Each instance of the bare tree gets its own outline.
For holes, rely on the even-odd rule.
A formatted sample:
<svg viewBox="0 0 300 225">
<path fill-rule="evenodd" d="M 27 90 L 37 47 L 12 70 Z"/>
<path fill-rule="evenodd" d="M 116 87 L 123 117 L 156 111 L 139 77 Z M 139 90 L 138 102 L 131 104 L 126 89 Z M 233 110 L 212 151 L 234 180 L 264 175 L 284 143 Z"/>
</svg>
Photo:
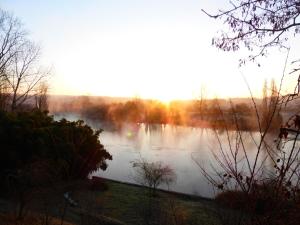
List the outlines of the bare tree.
<svg viewBox="0 0 300 225">
<path fill-rule="evenodd" d="M 260 111 L 261 117 L 260 115 L 262 129 L 266 129 L 270 120 L 270 117 L 272 116 L 275 118 L 272 118 L 272 123 L 270 127 L 270 131 L 278 130 L 278 129 L 282 123 L 282 117 L 279 112 L 281 108 L 279 106 L 278 108 L 279 100 L 277 97 L 278 93 L 277 87 L 275 82 L 274 79 L 272 79 L 269 87 L 268 83 L 266 79 L 263 86 L 262 95 L 262 102 L 260 107 Z M 276 109 L 273 116 L 272 114 L 274 110 L 275 109 Z"/>
<path fill-rule="evenodd" d="M 8 88 L 7 84 L 4 80 L 4 77 L 0 77 L 0 110 L 7 110 L 8 105 L 9 103 L 9 99 Z"/>
<path fill-rule="evenodd" d="M 279 134 L 278 141 L 282 143 L 278 145 L 269 139 L 269 130 L 275 115 L 276 110 L 269 105 L 270 115 L 269 120 L 264 129 L 260 132 L 255 133 L 242 131 L 239 126 L 238 120 L 233 105 L 231 107 L 233 116 L 235 119 L 236 131 L 228 130 L 228 125 L 224 122 L 225 136 L 225 140 L 221 137 L 217 130 L 215 130 L 215 135 L 217 142 L 217 147 L 212 152 L 215 159 L 215 163 L 212 167 L 212 172 L 208 172 L 208 168 L 203 164 L 194 158 L 202 173 L 213 185 L 219 189 L 220 194 L 216 197 L 228 206 L 239 210 L 240 214 L 236 212 L 236 216 L 243 219 L 238 221 L 236 224 L 281 224 L 289 217 L 289 224 L 298 224 L 299 220 L 299 216 L 293 216 L 294 212 L 299 210 L 300 176 L 300 148 L 298 142 L 299 131 L 294 137 L 287 133 Z M 249 142 L 255 147 L 251 150 L 246 147 Z M 220 114 L 223 115 L 223 113 L 220 108 Z"/>
<path fill-rule="evenodd" d="M 143 185 L 147 186 L 152 189 L 152 194 L 155 194 L 156 190 L 159 185 L 164 184 L 168 185 L 168 186 L 176 180 L 176 175 L 172 168 L 171 169 L 168 165 L 164 165 L 160 162 L 148 162 L 143 159 L 138 160 L 133 162 L 133 166 L 135 169 L 136 175 L 134 178 L 137 182 Z"/>
<path fill-rule="evenodd" d="M 39 50 L 33 43 L 29 42 L 24 44 L 23 48 L 16 55 L 15 53 L 13 64 L 6 75 L 7 81 L 11 90 L 12 95 L 11 110 L 14 111 L 24 103 L 30 96 L 34 94 L 35 89 L 39 83 L 43 81 L 47 74 L 37 67 L 36 63 L 39 55 Z"/>
<path fill-rule="evenodd" d="M 35 98 L 35 107 L 40 110 L 43 111 L 48 110 L 48 89 L 49 87 L 47 83 L 46 82 L 41 82 L 37 88 Z"/>
<path fill-rule="evenodd" d="M 254 60 L 259 56 L 265 55 L 269 47 L 287 47 L 290 34 L 298 34 L 300 30 L 300 23 L 299 19 L 300 11 L 300 0 L 235 0 L 230 2 L 230 8 L 226 10 L 220 10 L 215 14 L 211 14 L 203 10 L 209 17 L 222 20 L 228 25 L 228 29 L 222 32 L 220 36 L 213 38 L 213 43 L 216 47 L 225 51 L 237 51 L 242 46 L 246 47 L 250 52 L 256 52 L 248 57 L 250 60 Z M 260 167 L 258 164 L 258 158 L 262 153 L 262 149 L 266 144 L 265 138 L 269 132 L 275 117 L 283 103 L 287 103 L 299 95 L 299 87 L 300 77 L 293 93 L 283 96 L 281 90 L 288 58 L 288 54 L 279 88 L 275 88 L 274 81 L 272 87 L 272 93 L 268 104 L 266 96 L 267 94 L 267 86 L 265 85 L 263 104 L 266 112 L 260 113 L 257 105 L 253 97 L 252 97 L 253 108 L 255 109 L 256 119 L 259 128 L 260 140 L 255 143 L 257 147 L 254 162 L 250 162 L 243 144 L 241 133 L 237 137 L 238 145 L 228 142 L 231 150 L 233 145 L 243 149 L 243 157 L 246 161 L 249 172 L 247 183 L 248 188 L 245 190 L 250 190 L 252 185 L 256 183 L 254 175 L 258 175 Z M 235 165 L 239 162 L 237 158 L 238 150 L 231 152 L 229 156 L 226 152 L 222 153 L 222 160 L 219 161 L 228 172 L 228 167 L 233 167 L 236 179 L 239 184 L 243 184 L 238 169 Z M 285 127 L 280 129 L 279 138 L 286 137 L 288 132 L 293 132 L 297 138 L 299 132 L 296 125 L 295 127 L 296 119 L 290 119 L 287 124 L 288 130 Z M 262 114 L 267 114 L 266 120 L 262 125 Z M 291 129 L 290 121 L 294 122 L 295 129 Z M 294 159 L 293 162 L 298 161 L 294 155 L 289 156 Z M 292 72 L 297 72 L 300 68 L 295 68 Z M 245 59 L 241 59 L 240 63 L 245 63 Z M 275 150 L 269 157 L 273 158 Z M 253 96 L 250 87 L 248 86 L 251 95 Z M 294 152 L 292 149 L 289 154 Z M 233 161 L 229 160 L 232 156 Z M 294 61 L 295 64 L 300 61 Z M 296 142 L 297 139 L 291 139 Z M 295 144 L 293 149 L 298 145 Z M 293 117 L 297 118 L 297 114 Z M 239 126 L 236 130 L 239 131 Z"/>
<path fill-rule="evenodd" d="M 21 47 L 23 43 L 23 38 L 26 34 L 21 25 L 19 21 L 7 12 L 0 9 L 0 97 L 1 109 L 4 110 L 7 108 L 9 97 L 9 90 L 6 76 L 7 72 L 7 68 L 12 65 L 13 59 L 15 55 Z"/>
<path fill-rule="evenodd" d="M 207 96 L 206 89 L 205 85 L 201 85 L 200 94 L 198 98 L 197 97 L 196 102 L 197 112 L 199 113 L 201 121 L 202 120 L 204 119 L 204 114 L 207 109 L 207 99 L 206 101 Z"/>
<path fill-rule="evenodd" d="M 235 0 L 229 1 L 230 5 L 230 8 L 225 10 L 219 10 L 219 12 L 215 14 L 211 14 L 203 10 L 209 16 L 216 19 L 222 19 L 228 26 L 228 30 L 221 33 L 220 37 L 213 38 L 213 45 L 225 51 L 237 51 L 243 46 L 254 53 L 249 56 L 249 60 L 255 60 L 258 56 L 262 56 L 267 53 L 267 49 L 274 46 L 287 47 L 289 36 L 287 35 L 291 33 L 295 35 L 300 32 L 300 22 L 299 18 L 300 12 L 300 4 L 299 0 Z M 240 63 L 245 63 L 245 60 L 241 59 Z"/>
<path fill-rule="evenodd" d="M 38 64 L 40 50 L 29 38 L 20 21 L 14 16 L 6 11 L 0 10 L 0 89 L 2 90 L 1 95 L 10 97 L 10 109 L 13 111 L 20 107 L 27 101 L 29 97 L 33 96 L 36 86 L 48 76 L 48 72 L 44 72 Z"/>
<path fill-rule="evenodd" d="M 273 81 L 271 85 L 271 96 L 267 98 L 267 85 L 265 85 L 262 111 L 261 113 L 248 84 L 258 127 L 258 131 L 256 137 L 251 133 L 245 133 L 241 131 L 233 106 L 232 113 L 236 127 L 235 132 L 230 132 L 225 123 L 225 141 L 221 139 L 216 131 L 216 138 L 219 146 L 218 151 L 213 152 L 218 168 L 214 167 L 215 175 L 208 173 L 206 169 L 198 163 L 204 176 L 220 190 L 222 194 L 235 193 L 227 196 L 230 203 L 234 201 L 234 195 L 240 205 L 238 209 L 243 210 L 250 216 L 252 224 L 282 224 L 284 215 L 288 220 L 289 224 L 298 224 L 299 217 L 293 214 L 294 210 L 299 210 L 299 201 L 300 149 L 297 138 L 300 134 L 296 114 L 287 125 L 278 130 L 279 136 L 276 145 L 268 140 L 271 128 L 274 124 L 274 119 L 283 105 L 292 100 L 299 95 L 299 79 L 295 89 L 291 94 L 285 95 L 281 94 L 282 85 L 286 71 L 287 57 L 278 91 Z M 230 2 L 231 8 L 227 10 L 220 10 L 218 14 L 212 15 L 204 11 L 209 16 L 216 19 L 221 18 L 229 29 L 224 32 L 220 36 L 213 39 L 213 45 L 225 51 L 238 51 L 243 45 L 251 52 L 248 60 L 255 61 L 257 57 L 266 55 L 268 47 L 286 47 L 289 54 L 288 39 L 290 34 L 298 35 L 300 26 L 299 18 L 300 12 L 300 2 L 296 0 L 237 0 Z M 251 154 L 246 146 L 246 142 L 251 139 L 256 150 Z M 246 59 L 241 59 L 239 63 L 244 64 Z M 299 71 L 299 67 L 294 69 L 293 73 Z M 272 166 L 267 167 L 266 163 Z"/>
<path fill-rule="evenodd" d="M 0 77 L 5 76 L 6 72 L 6 69 L 11 65 L 14 60 L 15 56 L 22 47 L 25 41 L 27 33 L 26 32 L 23 28 L 19 20 L 11 14 L 1 9 L 0 10 Z"/>
<path fill-rule="evenodd" d="M 256 61 L 258 57 L 267 55 L 269 48 L 274 47 L 285 48 L 289 51 L 291 47 L 289 41 L 289 40 L 293 35 L 294 37 L 300 33 L 300 0 L 230 0 L 229 3 L 230 7 L 227 9 L 221 9 L 216 13 L 212 14 L 202 9 L 205 14 L 212 18 L 222 20 L 227 27 L 228 28 L 220 32 L 222 33 L 212 39 L 212 44 L 218 48 L 225 51 L 237 51 L 244 47 L 249 50 L 250 54 L 247 59 L 251 61 Z M 300 75 L 298 75 L 298 80 L 293 91 L 283 96 L 280 100 L 279 104 L 285 104 L 300 96 Z M 300 59 L 292 61 L 293 68 L 290 74 L 300 72 Z M 240 65 L 245 64 L 247 60 L 243 58 L 240 61 Z"/>
</svg>

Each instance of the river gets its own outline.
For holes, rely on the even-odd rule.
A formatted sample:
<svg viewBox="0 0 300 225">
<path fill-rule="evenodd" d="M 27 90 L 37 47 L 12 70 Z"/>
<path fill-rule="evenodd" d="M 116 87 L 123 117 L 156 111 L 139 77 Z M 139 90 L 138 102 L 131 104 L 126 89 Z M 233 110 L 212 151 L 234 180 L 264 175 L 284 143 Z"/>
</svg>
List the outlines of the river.
<svg viewBox="0 0 300 225">
<path fill-rule="evenodd" d="M 136 183 L 135 178 L 136 175 L 133 166 L 134 161 L 142 159 L 152 162 L 160 162 L 172 168 L 175 172 L 177 177 L 176 182 L 169 186 L 161 186 L 160 188 L 165 189 L 169 188 L 173 191 L 206 197 L 213 197 L 216 191 L 202 174 L 200 169 L 199 164 L 206 169 L 208 173 L 213 174 L 212 165 L 219 171 L 220 167 L 212 153 L 218 154 L 221 148 L 229 152 L 228 135 L 231 140 L 235 140 L 236 136 L 236 132 L 218 132 L 212 129 L 207 129 L 182 126 L 166 125 L 126 124 L 117 130 L 105 129 L 100 135 L 100 141 L 113 157 L 113 161 L 108 161 L 108 167 L 106 171 L 99 170 L 92 175 L 94 175 L 125 182 L 132 183 Z M 251 163 L 253 163 L 257 148 L 254 141 L 259 139 L 258 133 L 254 133 L 242 132 L 243 142 Z M 96 129 L 104 126 L 99 123 L 94 123 L 88 120 L 87 123 Z M 265 160 L 265 168 L 270 172 L 273 166 L 270 161 Z M 258 160 L 262 161 L 267 153 L 261 153 Z M 67 119 L 72 120 L 79 119 L 75 116 L 68 115 Z M 245 168 L 246 163 L 240 163 L 240 168 Z M 55 116 L 55 119 L 59 119 L 63 116 Z M 223 144 L 219 144 L 218 139 Z M 233 149 L 237 146 L 232 146 Z M 240 158 L 243 158 L 241 153 Z"/>
</svg>

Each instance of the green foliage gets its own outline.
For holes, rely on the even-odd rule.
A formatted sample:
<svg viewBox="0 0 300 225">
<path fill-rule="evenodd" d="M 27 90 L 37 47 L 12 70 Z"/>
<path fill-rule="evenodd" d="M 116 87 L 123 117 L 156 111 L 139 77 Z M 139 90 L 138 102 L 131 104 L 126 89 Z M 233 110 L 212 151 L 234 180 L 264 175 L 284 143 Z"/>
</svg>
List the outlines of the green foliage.
<svg viewBox="0 0 300 225">
<path fill-rule="evenodd" d="M 0 172 L 1 176 L 30 168 L 32 173 L 35 168 L 39 168 L 38 171 L 48 171 L 63 179 L 70 178 L 84 178 L 91 172 L 100 169 L 105 170 L 107 166 L 106 159 L 112 160 L 112 156 L 105 150 L 103 145 L 99 142 L 99 135 L 101 131 L 94 131 L 82 121 L 71 122 L 64 119 L 60 121 L 54 121 L 53 117 L 48 116 L 46 112 L 35 111 L 33 112 L 24 112 L 14 113 L 0 112 Z M 47 176 L 44 172 L 41 176 Z"/>
</svg>

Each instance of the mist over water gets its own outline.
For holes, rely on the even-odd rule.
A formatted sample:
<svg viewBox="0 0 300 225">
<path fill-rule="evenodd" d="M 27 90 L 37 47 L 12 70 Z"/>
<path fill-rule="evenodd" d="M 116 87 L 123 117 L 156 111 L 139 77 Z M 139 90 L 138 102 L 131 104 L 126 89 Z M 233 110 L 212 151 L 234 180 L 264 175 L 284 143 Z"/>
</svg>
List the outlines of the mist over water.
<svg viewBox="0 0 300 225">
<path fill-rule="evenodd" d="M 144 124 L 124 124 L 120 129 L 113 129 L 106 124 L 100 122 L 94 123 L 93 121 L 84 119 L 86 123 L 95 129 L 104 129 L 100 136 L 100 141 L 113 157 L 113 161 L 108 161 L 108 167 L 106 171 L 100 170 L 92 174 L 98 176 L 129 183 L 135 183 L 135 173 L 131 163 L 142 158 L 153 163 L 159 161 L 166 165 L 169 165 L 175 172 L 177 176 L 176 182 L 169 187 L 165 186 L 159 188 L 183 193 L 197 195 L 205 197 L 213 197 L 216 191 L 201 173 L 199 166 L 196 162 L 204 166 L 209 173 L 214 174 L 211 165 L 220 170 L 220 168 L 211 152 L 218 153 L 221 147 L 229 151 L 227 143 L 227 132 L 217 131 L 207 128 L 197 128 L 184 126 L 164 125 L 154 124 L 150 125 Z M 251 163 L 255 159 L 256 146 L 249 132 L 243 132 L 244 142 Z M 64 117 L 69 120 L 76 120 L 80 118 L 75 114 L 66 114 L 64 115 L 55 115 L 54 118 L 58 120 Z M 272 174 L 272 163 L 266 159 L 265 164 L 265 175 Z M 254 139 L 258 140 L 259 134 L 255 132 L 250 133 Z M 236 134 L 232 131 L 228 135 L 234 139 Z M 223 146 L 220 146 L 217 140 L 216 135 L 218 136 Z M 267 153 L 262 153 L 259 160 L 262 160 Z M 270 136 L 270 144 L 275 139 Z M 240 168 L 245 167 L 245 164 L 241 163 Z"/>
</svg>

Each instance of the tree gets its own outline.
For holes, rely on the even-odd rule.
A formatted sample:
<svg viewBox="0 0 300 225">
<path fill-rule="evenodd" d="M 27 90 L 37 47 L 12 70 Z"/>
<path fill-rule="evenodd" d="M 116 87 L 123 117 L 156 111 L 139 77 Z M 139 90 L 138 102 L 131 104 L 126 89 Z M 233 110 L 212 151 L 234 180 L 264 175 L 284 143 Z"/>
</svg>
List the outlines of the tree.
<svg viewBox="0 0 300 225">
<path fill-rule="evenodd" d="M 156 190 L 159 185 L 164 184 L 170 185 L 172 183 L 176 180 L 176 175 L 172 168 L 171 169 L 168 165 L 164 165 L 160 162 L 147 162 L 146 160 L 140 159 L 142 160 L 135 161 L 133 162 L 133 166 L 135 169 L 136 173 L 135 180 L 139 183 L 143 185 L 147 186 L 152 190 L 152 194 L 155 194 Z"/>
<path fill-rule="evenodd" d="M 107 160 L 112 160 L 112 156 L 106 150 L 100 142 L 99 137 L 101 131 L 95 131 L 81 121 L 71 122 L 64 119 L 60 121 L 54 121 L 53 117 L 39 110 L 27 112 L 6 112 L 0 111 L 0 180 L 1 178 L 0 188 L 6 197 L 11 197 L 18 206 L 16 209 L 18 219 L 23 219 L 27 211 L 30 200 L 36 200 L 35 196 L 40 189 L 45 190 L 45 187 L 54 188 L 53 184 L 57 182 L 75 179 L 84 179 L 91 173 L 100 169 L 104 171 L 107 167 Z M 45 196 L 45 205 L 47 202 L 47 197 Z"/>
<path fill-rule="evenodd" d="M 40 69 L 36 67 L 36 63 L 39 54 L 39 50 L 32 42 L 28 42 L 23 44 L 25 45 L 15 54 L 13 63 L 12 68 L 8 68 L 9 70 L 6 75 L 6 79 L 11 90 L 12 94 L 11 110 L 14 111 L 18 108 L 27 100 L 29 96 L 34 94 L 34 88 L 43 80 L 47 73 L 43 73 Z"/>
<path fill-rule="evenodd" d="M 24 38 L 26 35 L 26 33 L 21 24 L 19 20 L 7 12 L 1 9 L 0 10 L 0 64 L 0 76 L 2 77 L 6 75 L 6 71 L 9 65 L 11 65 L 14 57 L 24 42 Z"/>
<path fill-rule="evenodd" d="M 197 112 L 199 113 L 201 121 L 202 120 L 204 119 L 204 114 L 206 113 L 207 109 L 207 102 L 206 98 L 207 98 L 206 94 L 206 89 L 205 85 L 201 85 L 200 94 L 198 98 L 197 100 L 196 98 L 196 102 Z"/>
<path fill-rule="evenodd" d="M 266 79 L 263 86 L 262 95 L 262 100 L 260 113 L 261 121 L 261 125 L 262 129 L 266 129 L 271 122 L 271 125 L 270 130 L 274 131 L 274 130 L 279 128 L 282 122 L 282 118 L 280 114 L 280 108 L 276 106 L 278 106 L 278 100 L 277 96 L 278 94 L 278 90 L 275 82 L 273 78 L 269 87 L 268 83 Z M 274 115 L 272 116 L 273 111 Z"/>
<path fill-rule="evenodd" d="M 8 88 L 7 78 L 6 76 L 7 72 L 7 68 L 12 65 L 13 59 L 16 53 L 21 46 L 23 36 L 25 35 L 25 31 L 22 29 L 20 24 L 18 20 L 14 18 L 8 13 L 0 9 L 0 93 L 1 109 L 3 110 L 7 108 L 8 102 L 9 93 Z"/>
<path fill-rule="evenodd" d="M 3 78 L 0 78 L 1 79 L 0 82 L 0 110 L 6 110 L 8 105 L 9 97 L 8 93 L 8 89 L 7 85 L 5 85 L 3 81 L 2 82 Z"/>
<path fill-rule="evenodd" d="M 48 84 L 45 82 L 42 83 L 41 82 L 37 88 L 37 89 L 35 97 L 35 107 L 40 110 L 43 111 L 48 110 Z"/>
<path fill-rule="evenodd" d="M 0 112 L 0 152 L 2 157 L 0 159 L 0 178 L 3 179 L 8 173 L 17 173 L 29 166 L 38 163 L 45 163 L 48 172 L 42 172 L 44 176 L 49 173 L 53 175 L 53 179 L 59 179 L 86 178 L 90 173 L 100 169 L 104 170 L 108 167 L 106 160 L 112 160 L 112 157 L 106 150 L 99 140 L 100 131 L 95 131 L 81 121 L 71 122 L 64 119 L 60 121 L 54 121 L 53 117 L 47 115 L 47 112 L 42 112 L 37 110 L 32 112 L 18 112 L 14 113 L 6 112 Z M 42 170 L 35 165 L 32 169 Z M 33 176 L 34 172 L 29 172 Z M 37 182 L 37 177 L 34 182 Z"/>
<path fill-rule="evenodd" d="M 34 95 L 35 89 L 47 76 L 49 72 L 44 72 L 38 64 L 38 60 L 40 55 L 40 48 L 30 40 L 27 33 L 19 19 L 6 11 L 0 10 L 0 91 L 1 95 L 9 96 L 10 100 L 9 102 L 11 110 L 14 111 L 22 106 L 28 99 Z"/>
<path fill-rule="evenodd" d="M 167 113 L 167 107 L 162 103 L 158 101 L 150 101 L 147 105 L 145 122 L 148 123 L 152 124 L 156 123 L 160 124 L 164 124 L 168 122 Z"/>
<path fill-rule="evenodd" d="M 243 46 L 254 53 L 249 56 L 249 60 L 254 60 L 259 56 L 263 56 L 267 53 L 267 49 L 271 47 L 287 47 L 289 38 L 288 34 L 297 35 L 300 31 L 300 23 L 299 19 L 300 11 L 300 4 L 299 0 L 234 0 L 230 2 L 231 7 L 226 10 L 221 10 L 216 14 L 212 15 L 203 10 L 209 16 L 216 19 L 222 19 L 228 26 L 228 30 L 224 32 L 224 30 L 219 37 L 213 38 L 213 43 L 216 47 L 225 51 L 237 51 Z M 246 63 L 243 59 L 239 62 Z"/>
<path fill-rule="evenodd" d="M 233 204 L 251 220 L 245 224 L 298 224 L 300 218 L 296 212 L 299 211 L 300 175 L 300 163 L 299 159 L 300 153 L 298 139 L 300 132 L 300 116 L 295 115 L 286 126 L 281 128 L 277 141 L 277 145 L 267 140 L 267 135 L 270 131 L 278 111 L 283 103 L 288 102 L 299 94 L 299 88 L 292 94 L 281 97 L 281 84 L 277 90 L 274 82 L 271 82 L 271 95 L 266 82 L 263 89 L 262 114 L 258 109 L 257 104 L 252 96 L 252 101 L 259 129 L 257 140 L 251 133 L 246 135 L 241 132 L 237 119 L 235 119 L 236 129 L 234 136 L 230 134 L 225 124 L 227 142 L 222 142 L 216 132 L 216 136 L 219 146 L 219 152 L 213 154 L 221 170 L 215 168 L 216 176 L 207 173 L 205 169 L 200 165 L 202 174 L 212 183 L 220 189 L 223 200 L 227 197 L 227 203 Z M 230 29 L 213 39 L 213 43 L 216 47 L 226 51 L 238 51 L 243 44 L 251 53 L 248 59 L 254 61 L 259 56 L 265 56 L 269 47 L 288 47 L 289 34 L 299 34 L 300 22 L 299 24 L 300 6 L 299 0 L 236 0 L 231 2 L 231 8 L 214 15 L 207 13 L 210 17 L 223 19 Z M 245 142 L 251 139 L 255 147 L 254 156 L 251 157 L 245 146 Z M 265 167 L 266 162 L 272 163 L 272 168 Z M 267 119 L 262 125 L 262 117 Z M 297 67 L 292 72 L 300 71 Z M 246 63 L 242 58 L 241 63 Z M 299 87 L 300 78 L 297 85 Z M 284 68 L 283 77 L 285 72 Z"/>
<path fill-rule="evenodd" d="M 236 113 L 240 115 L 244 115 L 248 116 L 251 115 L 251 107 L 246 103 L 238 103 L 234 106 L 236 107 L 234 108 Z"/>
</svg>

